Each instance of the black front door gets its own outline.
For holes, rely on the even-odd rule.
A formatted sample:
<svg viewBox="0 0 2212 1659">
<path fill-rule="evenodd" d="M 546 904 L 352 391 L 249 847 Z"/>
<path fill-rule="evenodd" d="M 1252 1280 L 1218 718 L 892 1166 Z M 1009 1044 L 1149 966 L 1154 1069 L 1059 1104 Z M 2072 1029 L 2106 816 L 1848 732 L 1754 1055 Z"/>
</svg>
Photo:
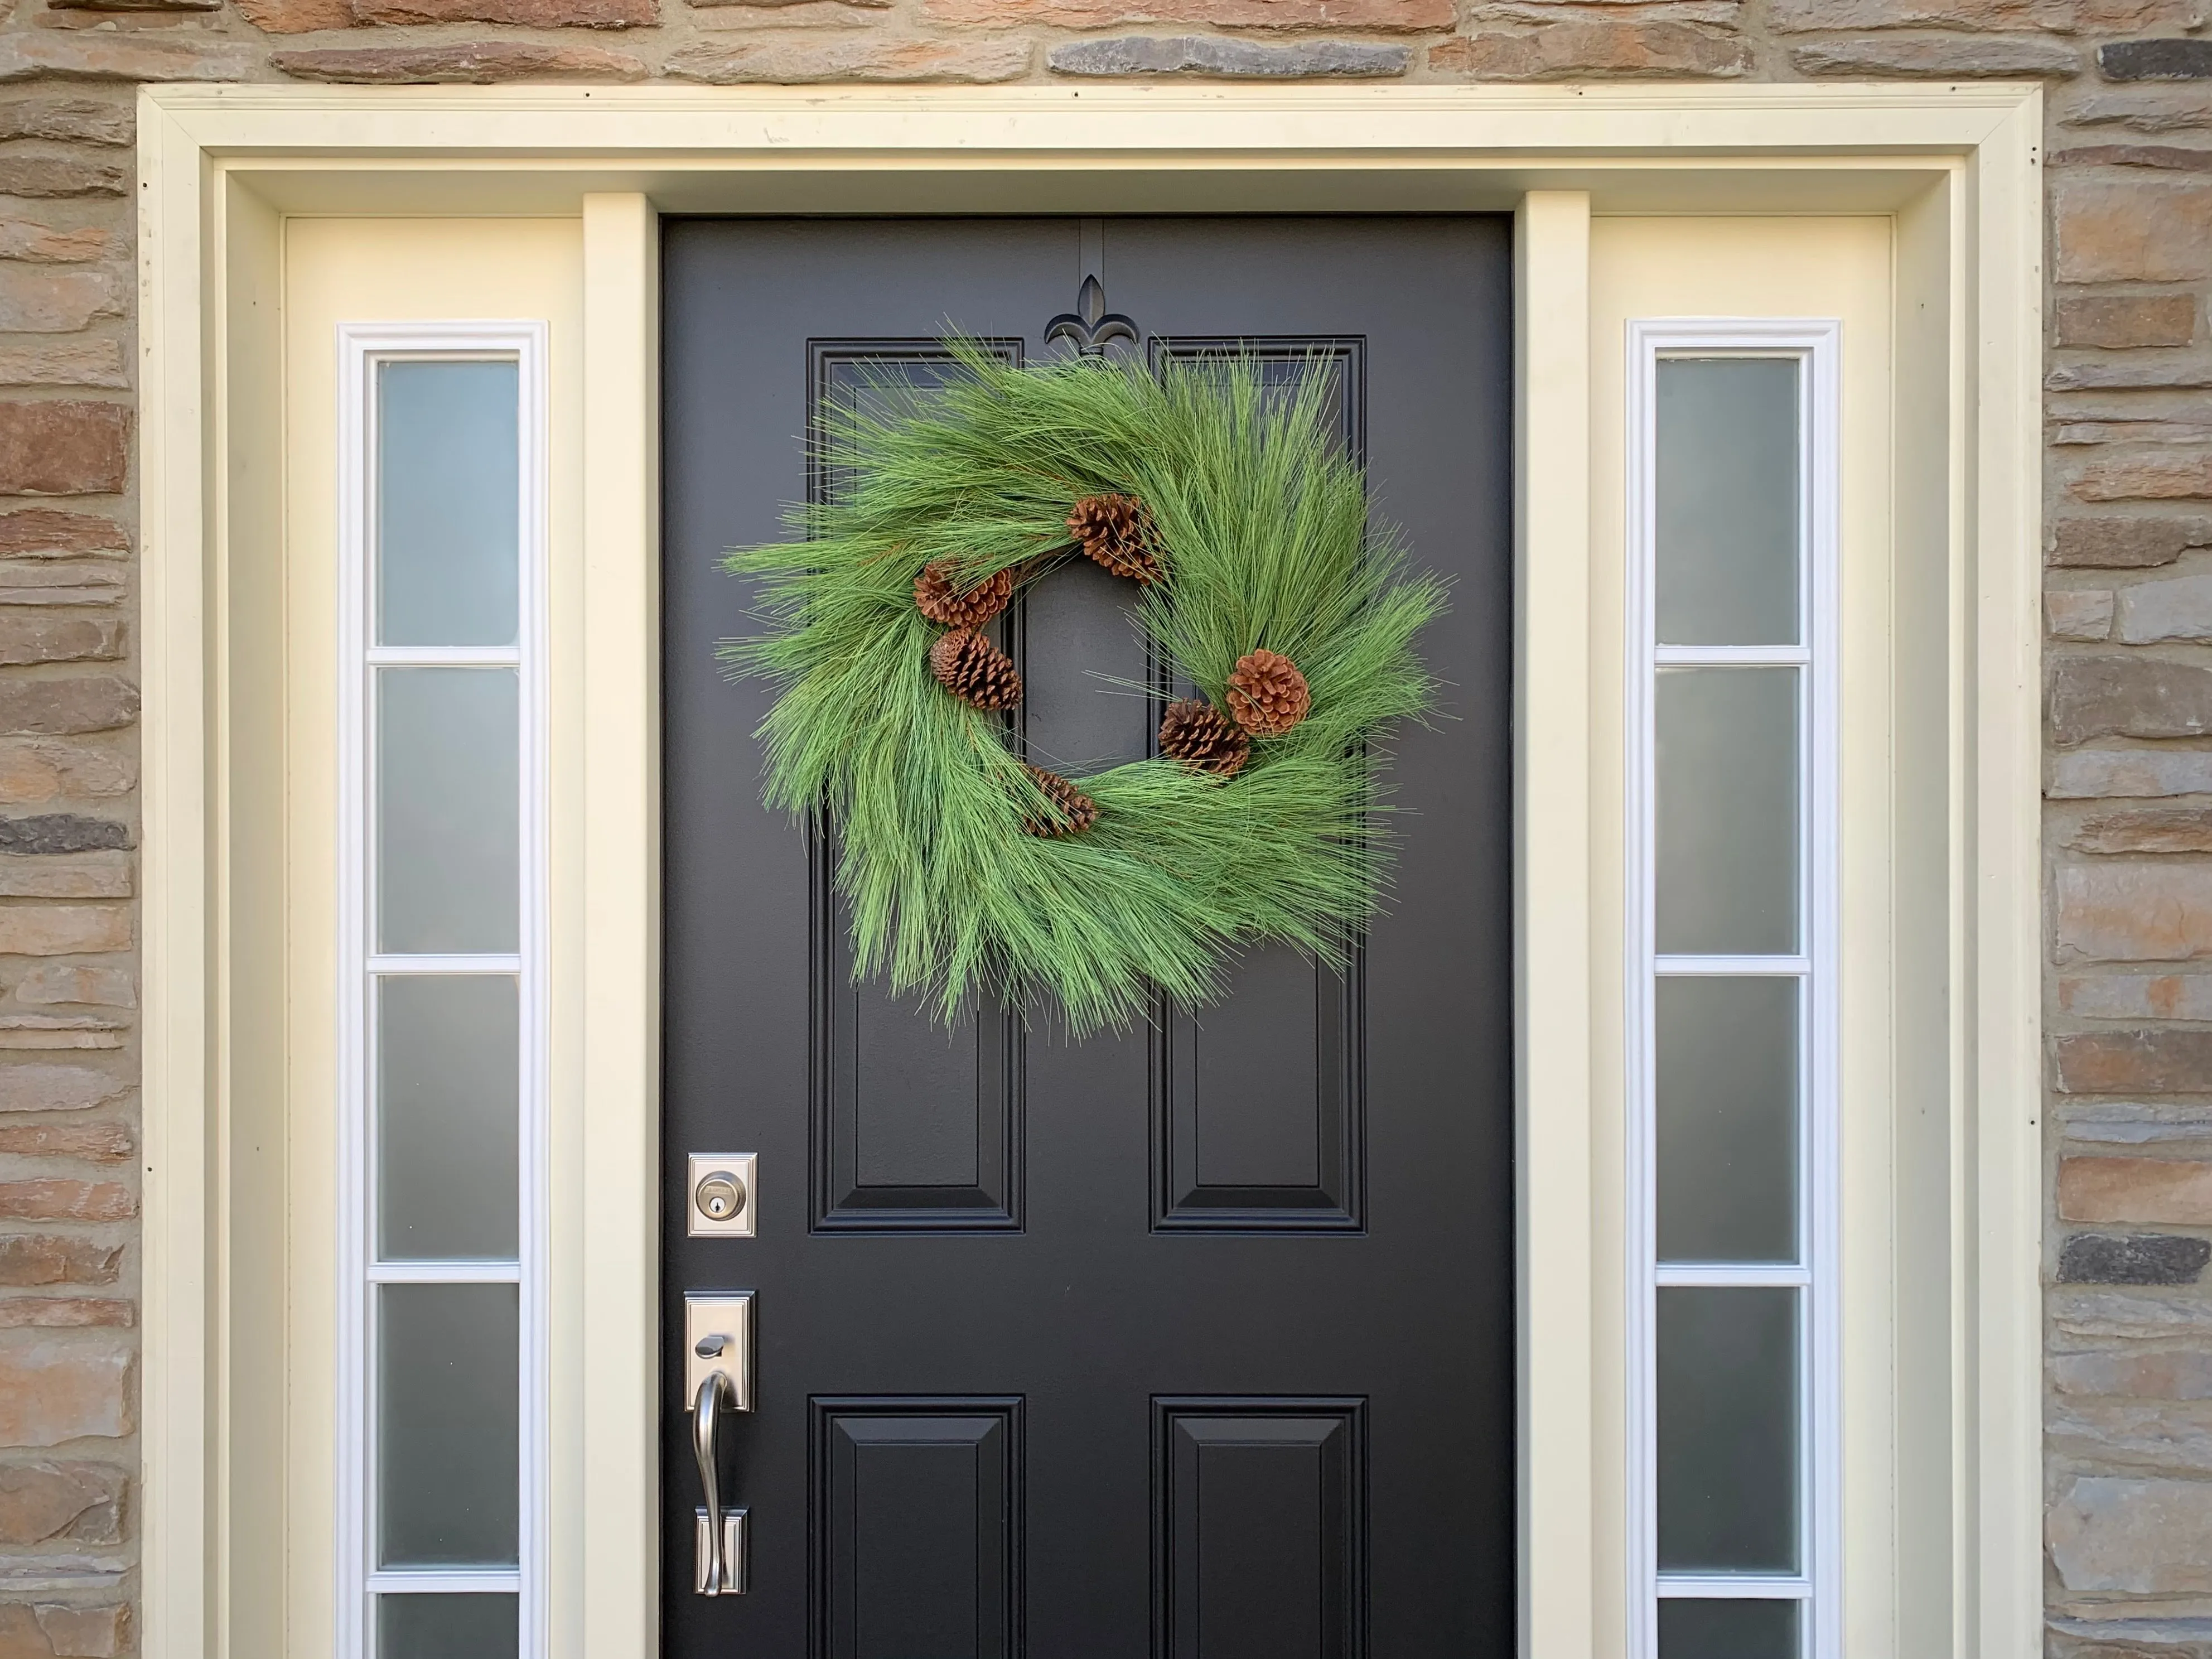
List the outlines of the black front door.
<svg viewBox="0 0 2212 1659">
<path fill-rule="evenodd" d="M 1510 224 L 1499 217 L 673 222 L 665 243 L 665 1650 L 685 1659 L 1441 1659 L 1510 1654 L 1514 1644 L 1510 812 Z M 823 844 L 758 802 L 758 726 L 769 693 L 719 672 L 716 642 L 753 631 L 744 586 L 717 568 L 723 549 L 781 538 L 786 506 L 836 483 L 810 475 L 805 433 L 869 375 L 941 376 L 947 325 L 1037 360 L 1044 326 L 1093 270 L 1158 351 L 1223 349 L 1328 361 L 1377 508 L 1453 586 L 1450 612 L 1420 643 L 1444 690 L 1441 719 L 1395 736 L 1395 897 L 1344 976 L 1276 950 L 1253 952 L 1224 1006 L 1073 1044 L 1042 1019 L 989 1007 L 950 1032 L 848 976 Z M 1127 586 L 1081 563 L 1042 584 L 1011 624 L 1025 648 L 1027 743 L 1069 773 L 1147 752 L 1145 645 L 1124 615 Z M 696 1475 L 680 1352 L 686 1291 L 756 1291 L 758 1409 L 725 1422 L 724 1489 L 751 1517 L 749 1591 L 713 1600 L 693 1594 Z M 688 1153 L 757 1152 L 755 1238 L 687 1237 Z"/>
</svg>

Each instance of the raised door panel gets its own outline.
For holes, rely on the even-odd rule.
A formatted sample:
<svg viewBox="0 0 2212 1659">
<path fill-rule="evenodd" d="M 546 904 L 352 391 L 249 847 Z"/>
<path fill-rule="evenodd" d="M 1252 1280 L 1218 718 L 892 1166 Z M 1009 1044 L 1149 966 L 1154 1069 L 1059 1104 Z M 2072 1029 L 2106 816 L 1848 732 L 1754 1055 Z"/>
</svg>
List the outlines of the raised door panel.
<svg viewBox="0 0 2212 1659">
<path fill-rule="evenodd" d="M 812 847 L 813 1226 L 822 1231 L 1006 1231 L 1020 1227 L 1024 1040 L 1020 1019 L 994 1001 L 969 1010 L 948 1027 L 912 1001 L 894 1000 L 878 977 L 855 984 L 848 945 L 850 933 L 836 889 L 835 835 L 817 830 Z M 844 487 L 823 441 L 840 422 L 927 395 L 960 370 L 941 340 L 847 338 L 808 341 L 808 480 L 811 501 L 833 501 Z M 1012 363 L 1022 361 L 1021 341 L 984 341 L 985 347 Z"/>
<path fill-rule="evenodd" d="M 1341 972 L 1279 945 L 1255 945 L 1231 969 L 1229 996 L 1198 1013 L 1163 1006 L 1156 1016 L 1152 1041 L 1153 1226 L 1162 1231 L 1346 1232 L 1364 1225 L 1364 991 L 1362 952 L 1356 942 Z M 1277 336 L 1163 337 L 1151 343 L 1152 361 L 1207 362 L 1243 355 L 1258 359 L 1267 382 L 1287 391 L 1314 368 L 1322 372 L 1346 452 L 1364 459 L 1365 443 L 1365 340 L 1360 336 Z M 1156 678 L 1156 699 L 1188 693 L 1188 686 L 1166 684 L 1164 672 Z"/>
<path fill-rule="evenodd" d="M 1366 1625 L 1364 1401 L 1353 1399 L 1186 1399 L 1156 1400 L 1155 1659 L 1362 1659 Z"/>
<path fill-rule="evenodd" d="M 832 1399 L 812 1401 L 812 1459 L 815 1474 L 812 1580 L 817 1596 L 811 1649 L 818 1659 L 1016 1659 L 1021 1651 L 1021 1460 L 1019 1401 L 1010 1399 Z"/>
</svg>

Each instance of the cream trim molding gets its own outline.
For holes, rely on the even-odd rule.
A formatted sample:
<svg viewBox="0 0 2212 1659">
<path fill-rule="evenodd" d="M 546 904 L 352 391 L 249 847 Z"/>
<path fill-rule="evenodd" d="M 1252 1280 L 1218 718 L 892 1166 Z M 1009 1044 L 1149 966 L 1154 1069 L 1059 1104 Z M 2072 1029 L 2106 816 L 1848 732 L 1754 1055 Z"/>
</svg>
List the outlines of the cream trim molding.
<svg viewBox="0 0 2212 1659">
<path fill-rule="evenodd" d="M 149 1659 L 256 1659 L 283 1650 L 266 1545 L 282 1543 L 282 1479 L 271 1478 L 264 1416 L 271 1383 L 264 1267 L 271 1190 L 262 1136 L 285 1109 L 270 998 L 282 998 L 283 748 L 262 694 L 269 665 L 271 585 L 283 573 L 279 332 L 284 221 L 293 215 L 559 216 L 583 227 L 586 524 L 577 921 L 558 944 L 591 1016 L 571 1048 L 556 1036 L 553 1087 L 590 1100 L 576 1266 L 556 1285 L 556 1369 L 573 1357 L 578 1404 L 548 1571 L 566 1589 L 556 1653 L 646 1659 L 658 1652 L 657 216 L 662 212 L 1514 211 L 1518 232 L 1516 867 L 1522 1648 L 1532 1659 L 1604 1659 L 1621 1602 L 1617 1474 L 1595 1355 L 1620 1314 L 1592 1235 L 1615 1203 L 1594 1153 L 1593 1114 L 1618 1092 L 1603 1049 L 1622 947 L 1597 903 L 1618 827 L 1593 825 L 1599 659 L 1620 642 L 1592 623 L 1592 574 L 1620 550 L 1594 545 L 1589 507 L 1593 215 L 1802 213 L 1887 216 L 1897 227 L 1899 360 L 1913 365 L 1909 420 L 1900 414 L 1899 558 L 1914 560 L 1915 589 L 1939 595 L 1911 706 L 1948 716 L 1932 786 L 1948 805 L 1936 872 L 1909 908 L 1937 965 L 1915 1008 L 1944 1008 L 1915 1060 L 1917 1101 L 1948 1124 L 1948 1299 L 1919 1367 L 1896 1384 L 1932 1471 L 1950 1570 L 1893 1623 L 1892 1650 L 2026 1659 L 2041 1651 L 2037 616 L 2039 496 L 2040 94 L 2033 86 L 1944 85 L 942 88 L 147 87 L 139 103 L 145 817 L 144 1647 Z"/>
</svg>

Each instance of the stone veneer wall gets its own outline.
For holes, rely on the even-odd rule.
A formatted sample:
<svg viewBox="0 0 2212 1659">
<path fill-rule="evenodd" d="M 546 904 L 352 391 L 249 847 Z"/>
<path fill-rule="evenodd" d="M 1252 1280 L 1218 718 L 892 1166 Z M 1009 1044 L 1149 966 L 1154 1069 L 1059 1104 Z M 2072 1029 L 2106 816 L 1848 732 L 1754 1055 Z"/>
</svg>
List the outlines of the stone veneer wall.
<svg viewBox="0 0 2212 1659">
<path fill-rule="evenodd" d="M 2047 393 L 2050 927 L 2049 1566 L 2051 1651 L 2068 1659 L 2212 1659 L 2212 1296 L 2198 1283 L 2212 1252 L 2212 0 L 17 0 L 0 28 L 0 1659 L 100 1658 L 134 1651 L 137 1053 L 133 891 L 137 831 L 131 83 L 139 80 L 420 82 L 995 82 L 1152 77 L 1473 80 L 2036 77 L 2050 88 L 2051 275 Z"/>
</svg>

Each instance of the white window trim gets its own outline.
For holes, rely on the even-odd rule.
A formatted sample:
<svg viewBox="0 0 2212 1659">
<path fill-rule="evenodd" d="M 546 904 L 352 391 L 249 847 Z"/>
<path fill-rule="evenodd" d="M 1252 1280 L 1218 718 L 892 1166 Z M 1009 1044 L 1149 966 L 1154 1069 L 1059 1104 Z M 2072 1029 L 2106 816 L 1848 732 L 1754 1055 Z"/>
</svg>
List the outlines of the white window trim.
<svg viewBox="0 0 2212 1659">
<path fill-rule="evenodd" d="M 1935 1236 L 1950 1240 L 1927 1300 L 1943 1339 L 1898 1381 L 1942 1438 L 1917 1471 L 1937 1490 L 1921 1512 L 1924 1650 L 1960 1657 L 2033 1652 L 2041 1639 L 2039 617 L 2042 94 L 2033 83 L 1066 88 L 147 88 L 140 91 L 146 1105 L 143 1573 L 147 1659 L 248 1651 L 241 1626 L 268 1629 L 284 1462 L 246 1382 L 284 1364 L 268 1276 L 246 1273 L 234 1235 L 252 1233 L 270 1200 L 244 1136 L 284 1102 L 266 1085 L 269 1045 L 283 1029 L 259 953 L 270 936 L 270 879 L 240 849 L 267 844 L 283 769 L 250 740 L 240 709 L 267 706 L 270 619 L 252 579 L 282 556 L 278 331 L 286 215 L 580 217 L 581 590 L 577 993 L 592 1011 L 557 1076 L 590 1102 L 579 1156 L 594 1200 L 554 1218 L 574 1281 L 556 1287 L 564 1500 L 553 1577 L 570 1612 L 553 1633 L 556 1652 L 645 1659 L 657 1652 L 656 215 L 660 212 L 1519 211 L 1516 663 L 1521 1572 L 1523 1652 L 1538 1659 L 1620 1653 L 1617 1400 L 1598 1364 L 1620 1259 L 1595 1224 L 1616 1174 L 1595 1166 L 1593 1102 L 1617 1088 L 1618 933 L 1606 922 L 1614 774 L 1590 769 L 1594 731 L 1616 722 L 1619 629 L 1591 628 L 1589 227 L 1593 212 L 1895 215 L 1902 284 L 1899 495 L 1916 563 L 1950 595 L 1948 634 L 1911 665 L 1943 746 L 1929 769 L 1959 804 L 1942 837 L 1936 899 L 1911 919 L 1947 963 L 1928 1099 L 1960 1162 Z"/>
<path fill-rule="evenodd" d="M 376 1592 L 517 1593 L 522 1656 L 545 1652 L 549 1361 L 548 1060 L 546 714 L 548 413 L 545 324 L 525 320 L 342 324 L 338 329 L 338 1087 L 336 1586 L 334 1650 L 339 1659 L 372 1659 L 375 1641 L 373 1604 Z M 374 860 L 370 854 L 377 669 L 395 666 L 515 667 L 520 678 L 520 951 L 513 954 L 394 956 L 373 950 Z M 519 1260 L 514 1264 L 428 1261 L 378 1263 L 370 1201 L 374 1174 L 373 994 L 380 976 L 395 971 L 415 975 L 512 972 L 519 979 Z M 374 1286 L 385 1283 L 502 1283 L 520 1285 L 518 1566 L 514 1571 L 379 1571 L 375 1565 Z M 376 647 L 373 641 L 378 365 L 390 361 L 515 361 L 519 404 L 519 641 L 514 647 Z"/>
<path fill-rule="evenodd" d="M 1839 1659 L 1842 1652 L 1838 1066 L 1839 581 L 1838 577 L 1841 324 L 1832 320 L 1761 319 L 1651 319 L 1629 322 L 1626 368 L 1626 847 L 1630 860 L 1626 1015 L 1628 1335 L 1629 1650 L 1632 1659 L 1657 1659 L 1656 1601 L 1670 1597 L 1798 1599 L 1805 1607 L 1799 1638 L 1803 1659 Z M 1797 956 L 1661 956 L 1656 949 L 1656 674 L 1661 666 L 1788 666 L 1800 669 L 1800 952 Z M 1660 975 L 1769 974 L 1802 981 L 1799 1125 L 1799 1263 L 1789 1267 L 1658 1264 L 1656 1210 L 1656 986 Z M 1725 1285 L 1801 1289 L 1799 1523 L 1805 1571 L 1796 1577 L 1662 1574 L 1657 1565 L 1656 1291 L 1664 1286 Z M 1665 357 L 1791 357 L 1800 362 L 1799 544 L 1806 553 L 1796 647 L 1659 646 L 1656 642 L 1656 367 Z"/>
</svg>

